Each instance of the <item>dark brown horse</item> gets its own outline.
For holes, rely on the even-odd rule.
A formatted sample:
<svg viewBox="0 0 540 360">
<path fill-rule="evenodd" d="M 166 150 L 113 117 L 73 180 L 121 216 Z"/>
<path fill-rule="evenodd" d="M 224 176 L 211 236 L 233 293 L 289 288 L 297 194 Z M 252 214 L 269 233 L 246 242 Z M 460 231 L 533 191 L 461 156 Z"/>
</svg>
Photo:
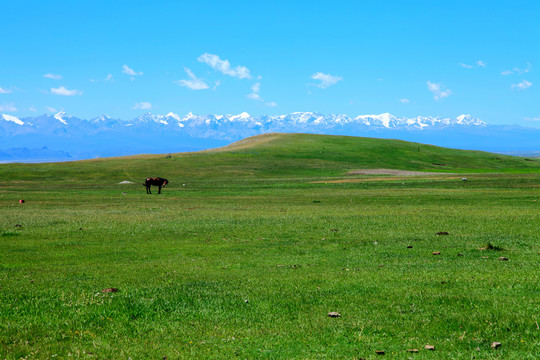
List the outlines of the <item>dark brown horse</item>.
<svg viewBox="0 0 540 360">
<path fill-rule="evenodd" d="M 148 177 L 143 184 L 146 188 L 147 194 L 151 194 L 151 190 L 150 189 L 152 185 L 157 186 L 159 187 L 158 194 L 161 194 L 161 188 L 168 184 L 169 183 L 167 179 L 161 178 L 154 178 Z"/>
</svg>

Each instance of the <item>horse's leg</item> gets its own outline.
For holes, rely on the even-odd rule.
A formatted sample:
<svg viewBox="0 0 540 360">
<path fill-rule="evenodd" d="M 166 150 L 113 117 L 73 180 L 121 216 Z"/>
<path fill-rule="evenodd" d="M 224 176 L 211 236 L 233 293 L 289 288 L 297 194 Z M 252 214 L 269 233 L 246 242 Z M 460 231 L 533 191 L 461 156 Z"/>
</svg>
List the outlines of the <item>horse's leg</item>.
<svg viewBox="0 0 540 360">
<path fill-rule="evenodd" d="M 161 194 L 161 190 L 162 186 L 160 184 L 159 187 L 158 194 Z"/>
<path fill-rule="evenodd" d="M 147 194 L 151 194 L 151 185 L 147 185 Z"/>
</svg>

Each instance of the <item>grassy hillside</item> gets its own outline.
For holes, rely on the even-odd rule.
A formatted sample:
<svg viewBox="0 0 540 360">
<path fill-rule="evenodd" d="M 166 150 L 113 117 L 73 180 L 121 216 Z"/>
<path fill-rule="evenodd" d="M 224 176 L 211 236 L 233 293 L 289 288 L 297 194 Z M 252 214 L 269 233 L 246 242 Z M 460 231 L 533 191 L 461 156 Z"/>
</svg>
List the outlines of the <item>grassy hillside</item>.
<svg viewBox="0 0 540 360">
<path fill-rule="evenodd" d="M 172 158 L 167 158 L 163 155 L 145 155 L 62 163 L 38 164 L 16 164 L 0 165 L 0 169 L 8 182 L 37 180 L 50 181 L 50 186 L 55 186 L 55 181 L 61 180 L 63 184 L 103 181 L 117 182 L 127 180 L 139 182 L 147 176 L 162 176 L 172 181 L 171 186 L 179 181 L 221 179 L 260 179 L 278 177 L 308 177 L 341 176 L 354 169 L 383 168 L 437 172 L 469 172 L 536 173 L 540 172 L 540 159 L 528 159 L 475 151 L 458 150 L 396 140 L 335 136 L 299 134 L 267 134 L 246 139 L 223 148 L 194 153 L 173 154 Z"/>
<path fill-rule="evenodd" d="M 220 149 L 200 153 L 131 157 L 52 164 L 0 164 L 0 359 L 233 359 L 377 359 L 381 350 L 391 359 L 540 359 L 540 280 L 537 273 L 540 266 L 540 162 L 479 152 L 460 151 L 390 140 L 292 134 L 271 134 L 248 139 Z M 465 183 L 455 174 L 416 176 L 344 175 L 351 169 L 382 168 L 470 173 Z M 146 195 L 142 182 L 148 176 L 163 176 L 172 181 L 161 194 Z M 342 317 L 330 318 L 328 312 L 339 312 Z M 118 288 L 116 293 L 101 292 L 108 288 Z M 503 344 L 497 349 L 490 347 L 494 341 Z M 125 179 L 135 184 L 119 185 Z"/>
<path fill-rule="evenodd" d="M 329 168 L 344 171 L 354 168 L 387 168 L 407 170 L 430 171 L 480 171 L 485 170 L 494 171 L 519 169 L 519 171 L 540 170 L 540 165 L 537 160 L 513 157 L 477 151 L 468 151 L 443 148 L 437 146 L 394 140 L 340 136 L 297 134 L 267 134 L 246 139 L 221 149 L 230 154 L 241 154 L 260 155 L 264 158 L 312 161 L 319 161 L 325 163 Z"/>
</svg>

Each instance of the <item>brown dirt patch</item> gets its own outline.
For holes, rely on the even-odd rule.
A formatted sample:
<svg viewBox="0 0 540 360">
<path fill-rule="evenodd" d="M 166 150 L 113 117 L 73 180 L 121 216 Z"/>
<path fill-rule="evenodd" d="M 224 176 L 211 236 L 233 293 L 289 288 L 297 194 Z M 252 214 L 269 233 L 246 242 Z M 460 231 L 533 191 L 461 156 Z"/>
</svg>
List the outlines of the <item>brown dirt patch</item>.
<svg viewBox="0 0 540 360">
<path fill-rule="evenodd" d="M 346 175 L 387 175 L 410 176 L 434 175 L 448 175 L 449 173 L 426 172 L 416 171 L 410 171 L 394 169 L 355 169 L 357 170 L 352 170 L 346 173 Z"/>
<path fill-rule="evenodd" d="M 401 180 L 403 181 L 408 177 L 404 176 L 386 176 L 384 177 L 380 177 L 358 178 L 353 178 L 336 180 L 316 181 L 310 183 L 336 184 L 341 183 L 358 183 L 362 182 L 381 181 L 396 181 Z M 438 177 L 423 177 L 423 179 L 432 180 L 439 179 Z"/>
<path fill-rule="evenodd" d="M 103 293 L 115 293 L 119 291 L 119 289 L 117 288 L 107 288 L 100 291 Z"/>
</svg>

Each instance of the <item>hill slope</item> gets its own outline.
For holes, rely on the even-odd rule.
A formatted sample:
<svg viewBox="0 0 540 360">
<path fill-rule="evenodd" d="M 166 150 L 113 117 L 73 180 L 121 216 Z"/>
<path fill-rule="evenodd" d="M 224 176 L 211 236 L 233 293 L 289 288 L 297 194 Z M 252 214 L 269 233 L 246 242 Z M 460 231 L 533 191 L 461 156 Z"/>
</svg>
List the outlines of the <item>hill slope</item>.
<svg viewBox="0 0 540 360">
<path fill-rule="evenodd" d="M 358 168 L 390 168 L 406 170 L 431 171 L 464 171 L 484 170 L 497 171 L 515 169 L 527 170 L 540 169 L 540 164 L 535 160 L 477 151 L 458 150 L 423 144 L 398 140 L 358 137 L 302 134 L 279 134 L 275 133 L 251 137 L 214 151 L 225 151 L 229 153 L 248 153 L 262 155 L 270 157 L 326 161 Z"/>
<path fill-rule="evenodd" d="M 450 149 L 404 141 L 354 137 L 302 134 L 267 134 L 248 138 L 225 147 L 201 152 L 175 154 L 171 157 L 160 155 L 144 155 L 60 163 L 38 164 L 0 164 L 0 168 L 9 181 L 24 181 L 36 179 L 55 182 L 80 183 L 103 181 L 110 183 L 128 180 L 138 183 L 148 176 L 160 176 L 174 180 L 172 184 L 189 180 L 283 178 L 341 176 L 352 170 L 379 168 L 434 172 L 499 172 L 540 173 L 540 159 L 529 159 L 482 152 Z"/>
</svg>

